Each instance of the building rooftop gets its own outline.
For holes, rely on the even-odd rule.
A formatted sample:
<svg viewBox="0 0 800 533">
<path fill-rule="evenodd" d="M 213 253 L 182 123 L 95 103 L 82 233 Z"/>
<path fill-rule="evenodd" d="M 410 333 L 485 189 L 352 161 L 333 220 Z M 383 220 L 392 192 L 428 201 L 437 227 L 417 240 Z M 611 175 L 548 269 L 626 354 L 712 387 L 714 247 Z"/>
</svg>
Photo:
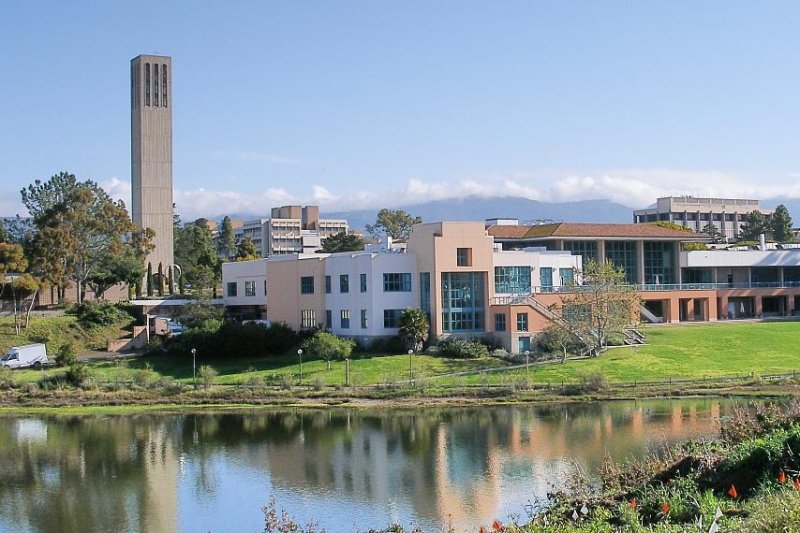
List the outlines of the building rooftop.
<svg viewBox="0 0 800 533">
<path fill-rule="evenodd" d="M 652 224 L 608 224 L 586 223 L 556 223 L 543 225 L 527 226 L 504 226 L 494 225 L 487 228 L 489 234 L 497 239 L 545 239 L 558 238 L 581 239 L 614 238 L 690 241 L 705 241 L 710 240 L 706 235 L 672 229 Z"/>
</svg>

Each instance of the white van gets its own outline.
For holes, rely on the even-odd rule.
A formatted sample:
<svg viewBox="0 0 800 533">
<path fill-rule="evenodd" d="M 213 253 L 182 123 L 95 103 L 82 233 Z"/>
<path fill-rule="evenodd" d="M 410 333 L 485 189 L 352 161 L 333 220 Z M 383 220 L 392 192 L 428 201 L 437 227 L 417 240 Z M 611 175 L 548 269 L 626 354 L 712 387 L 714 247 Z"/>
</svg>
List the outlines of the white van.
<svg viewBox="0 0 800 533">
<path fill-rule="evenodd" d="M 32 344 L 15 347 L 10 348 L 0 360 L 0 366 L 5 366 L 13 369 L 30 367 L 39 368 L 44 365 L 48 364 L 45 344 L 39 343 L 37 344 Z"/>
</svg>

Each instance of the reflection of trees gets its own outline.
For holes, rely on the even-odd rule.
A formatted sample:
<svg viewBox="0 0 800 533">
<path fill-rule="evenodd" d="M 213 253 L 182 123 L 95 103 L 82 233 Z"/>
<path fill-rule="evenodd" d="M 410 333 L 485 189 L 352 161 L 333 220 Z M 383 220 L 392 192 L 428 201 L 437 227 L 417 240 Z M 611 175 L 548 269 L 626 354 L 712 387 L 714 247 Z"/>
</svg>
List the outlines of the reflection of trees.
<svg viewBox="0 0 800 533">
<path fill-rule="evenodd" d="M 167 443 L 156 437 L 168 434 L 163 421 L 133 417 L 93 418 L 54 417 L 40 419 L 41 433 L 37 438 L 28 440 L 18 432 L 23 424 L 32 421 L 7 418 L 0 420 L 0 513 L 6 522 L 39 531 L 110 531 L 120 529 L 141 529 L 145 521 L 160 518 L 148 504 L 149 494 L 153 491 L 164 492 L 153 474 L 152 465 L 173 461 L 174 457 L 166 457 Z M 175 490 L 174 478 L 171 489 Z"/>
</svg>

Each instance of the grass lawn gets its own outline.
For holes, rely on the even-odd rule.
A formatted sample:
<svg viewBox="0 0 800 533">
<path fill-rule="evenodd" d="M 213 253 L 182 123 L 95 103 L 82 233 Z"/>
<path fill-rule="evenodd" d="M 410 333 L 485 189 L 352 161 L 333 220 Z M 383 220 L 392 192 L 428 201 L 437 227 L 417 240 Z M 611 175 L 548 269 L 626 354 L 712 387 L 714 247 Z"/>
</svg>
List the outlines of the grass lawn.
<svg viewBox="0 0 800 533">
<path fill-rule="evenodd" d="M 54 357 L 60 346 L 67 342 L 71 342 L 79 354 L 105 350 L 108 340 L 129 336 L 133 320 L 107 326 L 99 326 L 87 329 L 78 324 L 75 316 L 62 316 L 32 317 L 28 329 L 23 329 L 19 337 L 15 334 L 13 317 L 3 315 L 0 319 L 0 350 L 3 354 L 11 347 L 16 345 L 43 342 L 47 345 L 48 355 Z"/>
<path fill-rule="evenodd" d="M 752 373 L 759 375 L 800 371 L 800 322 L 749 322 L 676 326 L 658 326 L 645 328 L 648 345 L 635 348 L 613 348 L 594 359 L 530 366 L 529 379 L 535 383 L 576 382 L 583 373 L 601 372 L 609 382 L 624 382 L 734 376 Z M 270 358 L 241 358 L 234 360 L 208 360 L 198 356 L 197 365 L 209 364 L 218 371 L 217 384 L 239 384 L 248 377 L 259 377 L 267 383 L 279 384 L 286 375 L 296 384 L 299 377 L 298 357 L 294 352 L 287 355 Z M 192 378 L 192 357 L 166 354 L 135 358 L 124 362 L 94 361 L 89 363 L 92 371 L 103 381 L 130 380 L 128 369 L 140 369 L 149 363 L 157 377 L 167 377 L 189 383 Z M 355 358 L 351 360 L 351 381 L 358 385 L 370 385 L 407 380 L 409 357 L 403 354 Z M 450 359 L 416 354 L 413 358 L 414 377 L 431 377 L 448 373 L 506 367 L 510 364 L 494 357 L 472 360 Z M 304 383 L 311 384 L 318 381 L 326 385 L 340 385 L 344 383 L 345 365 L 343 361 L 333 361 L 329 372 L 324 360 L 303 358 Z M 510 370 L 438 379 L 434 382 L 443 385 L 470 383 L 508 383 L 525 378 L 525 369 Z M 37 371 L 25 370 L 14 373 L 18 382 L 38 380 L 43 374 Z M 46 369 L 44 375 L 59 374 L 63 369 Z M 62 317 L 69 325 L 71 317 Z"/>
<path fill-rule="evenodd" d="M 655 326 L 644 328 L 648 345 L 638 347 L 613 348 L 594 359 L 531 367 L 530 378 L 537 383 L 548 382 L 575 381 L 581 373 L 600 371 L 610 382 L 665 381 L 671 378 L 679 379 L 734 376 L 744 374 L 764 375 L 800 371 L 800 322 L 788 322 L 754 322 L 669 326 Z M 517 370 L 507 373 L 522 377 L 524 371 Z"/>
</svg>

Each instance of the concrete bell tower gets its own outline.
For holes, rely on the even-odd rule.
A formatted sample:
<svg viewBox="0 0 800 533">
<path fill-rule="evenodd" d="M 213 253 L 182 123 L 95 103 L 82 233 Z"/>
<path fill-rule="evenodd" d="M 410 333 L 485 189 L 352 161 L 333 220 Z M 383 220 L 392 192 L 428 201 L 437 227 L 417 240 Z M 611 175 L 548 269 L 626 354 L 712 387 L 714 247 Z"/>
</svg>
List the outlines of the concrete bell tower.
<svg viewBox="0 0 800 533">
<path fill-rule="evenodd" d="M 163 272 L 164 278 L 171 277 L 174 260 L 173 241 L 172 148 L 172 107 L 173 101 L 171 56 L 140 55 L 131 60 L 131 169 L 132 191 L 131 213 L 133 222 L 141 228 L 150 228 L 156 233 L 153 242 L 155 247 L 146 259 L 145 267 L 149 267 L 153 273 Z"/>
</svg>

